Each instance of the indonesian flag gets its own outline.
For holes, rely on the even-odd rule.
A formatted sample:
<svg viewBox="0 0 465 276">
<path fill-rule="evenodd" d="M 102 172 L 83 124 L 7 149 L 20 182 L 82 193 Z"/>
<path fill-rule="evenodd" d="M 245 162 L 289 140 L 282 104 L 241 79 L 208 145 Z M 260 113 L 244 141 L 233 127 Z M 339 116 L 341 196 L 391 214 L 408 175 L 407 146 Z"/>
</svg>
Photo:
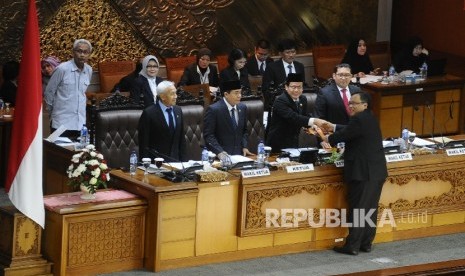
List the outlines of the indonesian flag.
<svg viewBox="0 0 465 276">
<path fill-rule="evenodd" d="M 42 155 L 43 151 L 42 122 L 42 91 L 38 18 L 35 1 L 33 0 L 28 0 L 28 8 L 18 82 L 15 111 L 11 137 L 6 184 L 6 189 L 12 202 L 18 210 L 44 228 L 45 218 L 42 185 L 42 164 L 43 160 Z"/>
</svg>

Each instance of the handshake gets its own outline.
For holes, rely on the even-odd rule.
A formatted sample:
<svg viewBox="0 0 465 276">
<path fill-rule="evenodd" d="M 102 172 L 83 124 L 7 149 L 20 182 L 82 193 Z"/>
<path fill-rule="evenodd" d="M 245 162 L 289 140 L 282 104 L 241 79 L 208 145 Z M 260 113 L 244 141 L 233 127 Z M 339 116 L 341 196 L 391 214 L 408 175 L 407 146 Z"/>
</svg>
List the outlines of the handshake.
<svg viewBox="0 0 465 276">
<path fill-rule="evenodd" d="M 335 128 L 335 124 L 333 124 L 325 120 L 317 118 L 315 118 L 313 122 L 313 129 L 315 129 L 321 137 L 320 131 L 321 132 L 325 134 L 326 134 L 334 132 Z M 323 138 L 322 136 L 321 138 Z"/>
</svg>

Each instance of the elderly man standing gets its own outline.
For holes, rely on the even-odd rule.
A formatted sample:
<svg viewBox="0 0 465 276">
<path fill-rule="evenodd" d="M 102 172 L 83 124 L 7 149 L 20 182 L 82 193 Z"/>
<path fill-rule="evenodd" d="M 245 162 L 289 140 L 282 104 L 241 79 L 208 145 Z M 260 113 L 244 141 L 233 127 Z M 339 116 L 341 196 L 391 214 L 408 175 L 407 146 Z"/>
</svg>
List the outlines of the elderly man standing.
<svg viewBox="0 0 465 276">
<path fill-rule="evenodd" d="M 161 157 L 169 156 L 173 161 L 185 161 L 185 156 L 186 144 L 184 136 L 184 126 L 182 110 L 176 103 L 177 97 L 175 84 L 170 81 L 162 81 L 157 86 L 157 101 L 145 108 L 139 121 L 138 131 L 139 139 L 139 152 L 141 158 L 148 157 L 154 157 L 154 151 L 159 152 Z"/>
<path fill-rule="evenodd" d="M 59 65 L 51 77 L 44 94 L 47 108 L 50 112 L 51 116 L 51 132 L 55 131 L 58 127 L 64 126 L 67 130 L 61 135 L 72 138 L 77 138 L 80 134 L 81 127 L 86 123 L 86 103 L 87 99 L 85 94 L 90 82 L 92 74 L 92 68 L 87 63 L 92 51 L 92 45 L 88 40 L 82 39 L 77 39 L 73 45 L 73 59 L 64 62 Z"/>
</svg>

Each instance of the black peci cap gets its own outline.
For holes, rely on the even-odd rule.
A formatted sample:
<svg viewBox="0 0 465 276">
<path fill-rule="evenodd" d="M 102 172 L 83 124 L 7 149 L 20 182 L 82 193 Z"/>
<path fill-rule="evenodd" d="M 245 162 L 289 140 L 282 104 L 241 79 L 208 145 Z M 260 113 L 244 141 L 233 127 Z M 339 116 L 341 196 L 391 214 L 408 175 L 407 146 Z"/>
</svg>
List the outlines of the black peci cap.
<svg viewBox="0 0 465 276">
<path fill-rule="evenodd" d="M 241 84 L 239 80 L 230 80 L 222 83 L 220 88 L 222 92 L 228 92 L 232 90 L 242 89 L 241 88 Z"/>
<path fill-rule="evenodd" d="M 294 82 L 303 82 L 303 78 L 302 74 L 293 73 L 289 73 L 287 77 L 287 83 Z"/>
</svg>

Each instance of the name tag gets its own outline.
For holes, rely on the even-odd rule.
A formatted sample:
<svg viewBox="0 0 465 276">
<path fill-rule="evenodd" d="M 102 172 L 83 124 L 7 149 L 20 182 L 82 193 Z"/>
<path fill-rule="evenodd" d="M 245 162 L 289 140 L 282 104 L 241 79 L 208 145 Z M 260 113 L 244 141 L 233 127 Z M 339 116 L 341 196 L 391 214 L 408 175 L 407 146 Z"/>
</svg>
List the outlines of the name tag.
<svg viewBox="0 0 465 276">
<path fill-rule="evenodd" d="M 448 156 L 463 155 L 465 154 L 465 148 L 455 148 L 453 149 L 446 149 L 446 153 Z"/>
<path fill-rule="evenodd" d="M 223 181 L 219 183 L 221 184 L 219 185 L 223 186 L 230 185 L 230 181 Z"/>
<path fill-rule="evenodd" d="M 401 161 L 412 160 L 412 154 L 410 153 L 400 153 L 402 154 L 398 154 L 386 155 L 385 157 L 387 162 L 396 162 Z"/>
<path fill-rule="evenodd" d="M 296 165 L 288 166 L 286 167 L 287 173 L 295 173 L 309 171 L 313 171 L 314 169 L 314 168 L 313 164 L 302 164 L 300 165 Z"/>
<path fill-rule="evenodd" d="M 338 160 L 334 162 L 335 166 L 339 168 L 342 167 L 344 167 L 344 160 Z"/>
<path fill-rule="evenodd" d="M 270 172 L 268 168 L 261 168 L 263 169 L 259 169 L 249 170 L 241 171 L 241 174 L 243 178 L 257 177 L 270 175 Z"/>
</svg>

